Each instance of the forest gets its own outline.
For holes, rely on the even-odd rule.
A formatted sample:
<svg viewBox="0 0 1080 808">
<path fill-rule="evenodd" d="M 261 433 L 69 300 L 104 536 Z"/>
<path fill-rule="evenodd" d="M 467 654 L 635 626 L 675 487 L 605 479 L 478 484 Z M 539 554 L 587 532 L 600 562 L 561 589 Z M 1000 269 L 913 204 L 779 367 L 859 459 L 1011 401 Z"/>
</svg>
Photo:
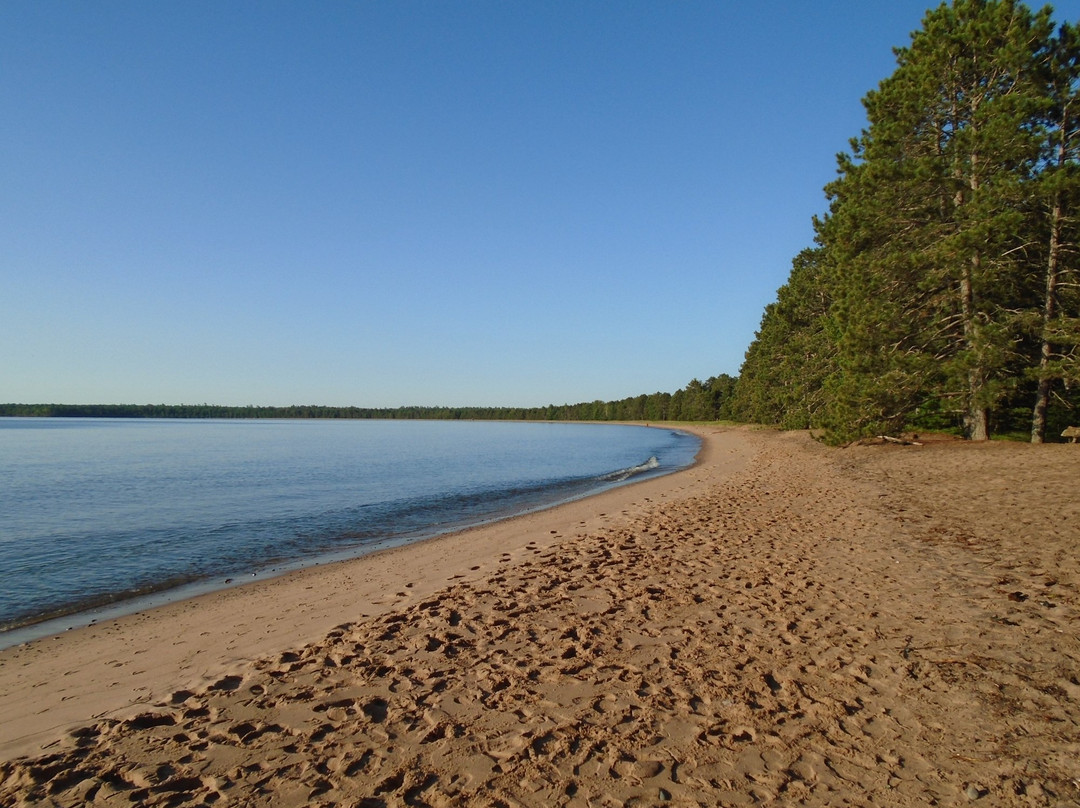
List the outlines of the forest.
<svg viewBox="0 0 1080 808">
<path fill-rule="evenodd" d="M 957 0 L 928 11 L 907 47 L 896 49 L 896 71 L 863 98 L 868 124 L 838 159 L 837 178 L 825 188 L 829 211 L 814 220 L 816 243 L 795 257 L 788 281 L 766 309 L 754 341 L 749 346 L 730 405 L 730 415 L 740 420 L 826 430 L 832 442 L 910 429 L 957 430 L 971 440 L 987 440 L 993 433 L 1043 442 L 1080 418 L 1080 278 L 1077 273 L 1080 128 L 1080 43 L 1076 24 L 1055 25 L 1050 7 L 1034 13 L 1022 3 Z"/>
</svg>

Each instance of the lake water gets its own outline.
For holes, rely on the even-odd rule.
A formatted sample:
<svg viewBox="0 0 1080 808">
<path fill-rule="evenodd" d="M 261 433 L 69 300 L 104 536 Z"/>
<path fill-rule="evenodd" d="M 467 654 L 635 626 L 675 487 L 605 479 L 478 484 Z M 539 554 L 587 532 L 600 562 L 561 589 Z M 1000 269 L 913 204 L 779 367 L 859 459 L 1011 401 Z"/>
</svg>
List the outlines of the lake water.
<svg viewBox="0 0 1080 808">
<path fill-rule="evenodd" d="M 567 501 L 635 480 L 689 466 L 701 443 L 696 437 L 669 429 L 589 424 L 420 421 L 319 421 L 0 418 L 0 647 L 64 628 L 53 620 L 63 615 L 110 614 L 101 607 L 120 602 L 122 611 L 153 604 L 153 595 L 173 598 L 304 565 L 351 556 Z"/>
</svg>

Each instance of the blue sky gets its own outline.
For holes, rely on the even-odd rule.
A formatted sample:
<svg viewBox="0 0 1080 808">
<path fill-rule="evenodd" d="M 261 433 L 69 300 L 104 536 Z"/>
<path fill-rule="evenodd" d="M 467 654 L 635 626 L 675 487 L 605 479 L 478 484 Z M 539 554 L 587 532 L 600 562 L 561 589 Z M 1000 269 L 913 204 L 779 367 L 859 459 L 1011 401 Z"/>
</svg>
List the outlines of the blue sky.
<svg viewBox="0 0 1080 808">
<path fill-rule="evenodd" d="M 0 9 L 0 402 L 400 405 L 544 405 L 676 390 L 693 378 L 737 372 L 767 303 L 787 277 L 793 255 L 812 242 L 811 217 L 826 208 L 822 188 L 835 174 L 835 156 L 865 124 L 860 99 L 895 67 L 891 47 L 905 44 L 929 4 L 920 1 L 656 2 L 118 2 L 89 3 L 5 0 Z M 1055 4 L 1057 20 L 1080 17 L 1077 0 Z"/>
</svg>

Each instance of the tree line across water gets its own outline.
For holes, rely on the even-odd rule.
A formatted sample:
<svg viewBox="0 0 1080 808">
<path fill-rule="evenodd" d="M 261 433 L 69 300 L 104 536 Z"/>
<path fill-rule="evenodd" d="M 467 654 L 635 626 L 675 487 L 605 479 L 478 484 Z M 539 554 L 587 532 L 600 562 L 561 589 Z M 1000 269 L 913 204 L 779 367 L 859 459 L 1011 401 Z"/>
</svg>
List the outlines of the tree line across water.
<svg viewBox="0 0 1080 808">
<path fill-rule="evenodd" d="M 527 408 L 515 407 L 464 407 L 408 406 L 393 408 L 342 407 L 307 405 L 282 407 L 262 406 L 176 405 L 159 404 L 135 405 L 105 404 L 78 405 L 68 404 L 0 404 L 0 416 L 35 417 L 188 418 L 222 418 L 424 419 L 467 420 L 648 421 L 713 421 L 727 416 L 723 405 L 730 400 L 735 381 L 733 377 L 723 374 L 703 382 L 696 379 L 673 394 L 657 392 L 613 401 L 598 401 Z"/>
<path fill-rule="evenodd" d="M 586 420 L 732 420 L 823 430 L 835 442 L 908 430 L 954 430 L 979 441 L 995 433 L 1022 434 L 1039 443 L 1080 418 L 1080 24 L 1055 25 L 1049 6 L 1037 12 L 1014 0 L 955 0 L 928 11 L 906 47 L 896 49 L 897 69 L 863 100 L 869 124 L 839 157 L 837 178 L 825 188 L 829 211 L 814 220 L 816 244 L 794 258 L 790 276 L 766 310 L 737 379 L 725 375 L 691 383 L 674 394 L 654 393 L 624 399 L 532 408 L 450 407 L 228 407 L 173 405 L 0 405 L 0 415 L 151 417 L 271 417 Z"/>
</svg>

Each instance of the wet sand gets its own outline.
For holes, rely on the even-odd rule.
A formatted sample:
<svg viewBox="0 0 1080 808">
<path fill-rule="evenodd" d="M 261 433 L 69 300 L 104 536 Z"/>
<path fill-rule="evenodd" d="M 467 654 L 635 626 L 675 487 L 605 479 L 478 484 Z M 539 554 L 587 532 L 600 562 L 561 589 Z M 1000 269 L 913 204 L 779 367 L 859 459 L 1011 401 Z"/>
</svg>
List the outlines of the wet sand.
<svg viewBox="0 0 1080 808">
<path fill-rule="evenodd" d="M 1080 802 L 1080 497 L 1080 447 L 950 443 L 829 450 L 801 434 L 702 427 L 707 442 L 698 466 L 562 507 L 386 553 L 219 593 L 0 652 L 0 804 L 82 805 L 737 805 L 761 802 L 813 805 L 1074 805 Z"/>
</svg>

